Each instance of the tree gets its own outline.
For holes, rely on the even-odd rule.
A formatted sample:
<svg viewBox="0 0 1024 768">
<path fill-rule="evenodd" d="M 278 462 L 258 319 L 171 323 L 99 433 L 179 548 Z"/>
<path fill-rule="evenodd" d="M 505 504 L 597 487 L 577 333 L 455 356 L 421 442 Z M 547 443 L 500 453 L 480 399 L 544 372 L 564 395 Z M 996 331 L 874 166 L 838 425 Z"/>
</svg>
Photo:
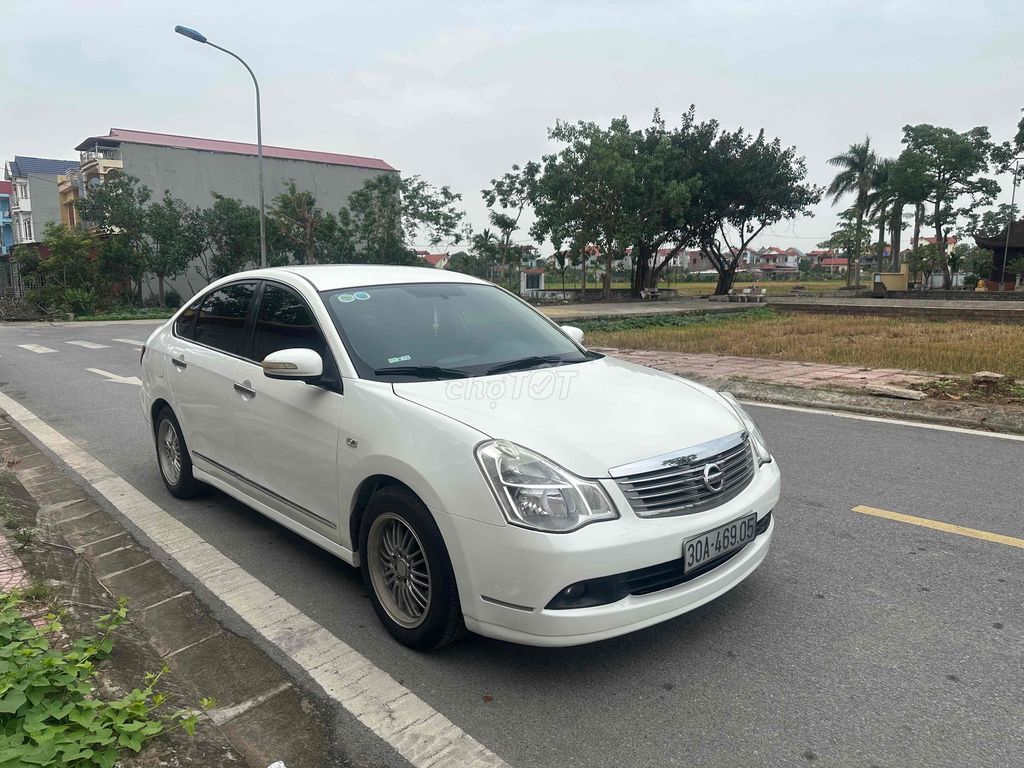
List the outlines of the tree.
<svg viewBox="0 0 1024 768">
<path fill-rule="evenodd" d="M 278 240 L 294 262 L 301 264 L 314 264 L 324 261 L 329 263 L 336 259 L 340 262 L 339 251 L 335 247 L 335 239 L 338 233 L 338 220 L 334 215 L 317 207 L 315 195 L 311 192 L 297 189 L 295 182 L 289 179 L 284 191 L 275 197 L 268 216 L 276 226 Z"/>
<path fill-rule="evenodd" d="M 501 234 L 498 242 L 499 256 L 506 266 L 510 289 L 514 278 L 511 251 L 513 233 L 518 229 L 521 217 L 526 207 L 535 196 L 541 165 L 536 162 L 529 162 L 521 167 L 516 164 L 500 178 L 492 179 L 489 187 L 480 192 L 487 206 L 492 209 L 489 214 L 490 222 Z M 503 210 L 493 210 L 497 204 Z"/>
<path fill-rule="evenodd" d="M 485 228 L 479 233 L 472 235 L 470 239 L 472 253 L 484 266 L 486 270 L 486 278 L 494 283 L 495 275 L 495 268 L 501 258 L 501 254 L 497 239 L 492 230 Z"/>
<path fill-rule="evenodd" d="M 45 227 L 41 250 L 33 246 L 19 246 L 14 249 L 13 260 L 18 264 L 23 275 L 36 275 L 42 279 L 44 285 L 64 290 L 71 289 L 94 290 L 98 279 L 98 269 L 96 251 L 96 241 L 93 235 L 87 231 L 79 229 L 71 229 L 58 222 L 48 222 Z"/>
<path fill-rule="evenodd" d="M 719 275 L 715 295 L 725 295 L 731 288 L 740 259 L 751 243 L 764 229 L 777 223 L 810 213 L 810 207 L 820 200 L 823 189 L 805 182 L 807 171 L 804 158 L 797 155 L 794 147 L 784 148 L 778 138 L 769 141 L 762 130 L 755 137 L 740 130 L 720 134 L 704 157 L 701 175 L 703 182 L 693 209 L 700 214 L 696 230 L 702 252 L 712 263 Z"/>
<path fill-rule="evenodd" d="M 466 214 L 456 205 L 461 199 L 461 194 L 452 192 L 448 186 L 434 187 L 417 175 L 401 179 L 400 184 L 401 221 L 406 243 L 417 242 L 424 237 L 432 249 L 444 243 L 445 248 L 461 243 L 464 236 L 462 226 Z"/>
<path fill-rule="evenodd" d="M 388 173 L 376 176 L 350 195 L 346 212 L 348 225 L 356 245 L 356 260 L 367 263 L 388 263 L 409 264 L 414 263 L 414 257 L 405 245 L 401 191 L 402 182 L 398 174 Z"/>
<path fill-rule="evenodd" d="M 103 184 L 89 188 L 87 196 L 75 201 L 80 219 L 90 225 L 100 234 L 105 236 L 100 257 L 100 269 L 111 283 L 119 283 L 127 287 L 130 295 L 134 295 L 132 284 L 141 292 L 142 277 L 149 269 L 151 255 L 150 242 L 146 235 L 146 207 L 153 193 L 135 177 L 113 169 L 107 174 Z"/>
<path fill-rule="evenodd" d="M 893 257 L 893 271 L 900 271 L 901 234 L 904 226 L 903 211 L 907 205 L 912 205 L 914 210 L 914 225 L 912 241 L 912 247 L 917 249 L 920 239 L 920 232 L 924 217 L 924 201 L 928 198 L 929 187 L 924 173 L 925 163 L 924 158 L 914 152 L 905 149 L 890 167 L 887 183 L 892 199 L 891 206 L 890 227 Z"/>
<path fill-rule="evenodd" d="M 830 238 L 818 244 L 818 248 L 827 248 L 846 255 L 847 261 L 847 272 L 849 272 L 852 259 L 851 254 L 862 252 L 870 245 L 870 233 L 863 225 L 863 219 L 859 217 L 859 213 L 854 206 L 839 214 L 837 227 L 832 233 Z"/>
<path fill-rule="evenodd" d="M 960 134 L 952 129 L 925 124 L 904 126 L 903 144 L 920 158 L 923 168 L 923 175 L 929 189 L 927 223 L 934 227 L 939 261 L 942 269 L 945 289 L 951 288 L 951 274 L 947 256 L 947 236 L 956 226 L 959 217 L 969 214 L 973 208 L 989 204 L 1000 190 L 996 181 L 982 177 L 988 170 L 994 147 L 987 128 L 980 126 Z M 965 206 L 961 204 L 965 197 L 970 197 L 970 204 Z"/>
<path fill-rule="evenodd" d="M 165 306 L 165 279 L 183 274 L 190 262 L 200 254 L 201 244 L 196 242 L 194 233 L 188 226 L 196 213 L 182 201 L 172 196 L 169 191 L 165 191 L 163 198 L 159 202 L 149 205 L 146 209 L 145 230 L 151 244 L 150 248 L 149 269 L 157 276 L 159 306 Z"/>
<path fill-rule="evenodd" d="M 889 158 L 877 159 L 871 175 L 871 189 L 867 200 L 868 210 L 875 219 L 878 226 L 878 239 L 875 250 L 876 266 L 881 269 L 885 254 L 885 236 L 886 228 L 889 223 L 887 216 L 890 208 L 894 201 L 894 194 L 889 182 L 891 174 L 895 161 Z"/>
<path fill-rule="evenodd" d="M 1001 203 L 994 209 L 989 209 L 982 212 L 973 209 L 967 216 L 967 221 L 962 231 L 969 236 L 979 236 L 987 238 L 995 237 L 1004 232 L 1008 224 L 1012 221 L 1016 221 L 1020 215 L 1020 206 Z"/>
<path fill-rule="evenodd" d="M 868 207 L 868 198 L 871 190 L 874 168 L 878 158 L 871 148 L 870 137 L 866 137 L 862 144 L 853 144 L 844 152 L 829 159 L 827 164 L 840 169 L 828 187 L 826 194 L 836 203 L 842 197 L 852 194 L 854 198 L 853 209 L 856 215 L 856 226 L 858 234 L 854 242 L 860 244 L 860 233 Z M 855 277 L 856 287 L 860 288 L 860 258 L 862 253 L 859 249 L 852 254 L 848 253 L 848 263 L 846 279 L 847 287 L 851 287 L 851 282 Z"/>
<path fill-rule="evenodd" d="M 197 265 L 204 279 L 208 282 L 255 266 L 259 261 L 259 211 L 255 206 L 244 204 L 240 200 L 213 193 L 214 203 L 210 208 L 188 218 L 187 225 L 193 237 L 198 237 L 200 257 Z M 273 238 L 268 230 L 268 242 Z"/>
</svg>

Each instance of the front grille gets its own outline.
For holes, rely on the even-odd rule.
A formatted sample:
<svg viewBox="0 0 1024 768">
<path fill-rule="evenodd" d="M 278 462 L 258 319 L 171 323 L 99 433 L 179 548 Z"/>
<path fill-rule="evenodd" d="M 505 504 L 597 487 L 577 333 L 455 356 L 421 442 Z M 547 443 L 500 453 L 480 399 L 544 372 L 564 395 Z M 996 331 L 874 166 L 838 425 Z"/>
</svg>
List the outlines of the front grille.
<svg viewBox="0 0 1024 768">
<path fill-rule="evenodd" d="M 637 515 L 643 517 L 694 513 L 718 506 L 738 495 L 752 481 L 755 471 L 754 459 L 747 433 L 741 432 L 676 454 L 660 457 L 613 469 L 611 474 Z M 720 480 L 720 488 L 717 482 L 705 482 L 706 477 L 712 481 Z"/>
</svg>

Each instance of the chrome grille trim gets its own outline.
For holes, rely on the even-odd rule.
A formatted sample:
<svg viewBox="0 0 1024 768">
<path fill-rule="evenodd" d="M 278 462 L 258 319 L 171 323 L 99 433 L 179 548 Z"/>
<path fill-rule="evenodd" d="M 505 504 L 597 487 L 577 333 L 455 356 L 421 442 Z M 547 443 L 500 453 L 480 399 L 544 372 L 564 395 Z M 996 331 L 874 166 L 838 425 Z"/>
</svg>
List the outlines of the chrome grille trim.
<svg viewBox="0 0 1024 768">
<path fill-rule="evenodd" d="M 756 467 L 748 435 L 744 432 L 739 432 L 684 450 L 612 468 L 610 474 L 638 516 L 645 517 L 694 513 L 718 506 L 735 497 L 746 488 L 755 475 Z M 711 489 L 704 483 L 704 470 L 708 464 L 716 464 L 721 471 L 722 487 L 716 491 Z"/>
</svg>

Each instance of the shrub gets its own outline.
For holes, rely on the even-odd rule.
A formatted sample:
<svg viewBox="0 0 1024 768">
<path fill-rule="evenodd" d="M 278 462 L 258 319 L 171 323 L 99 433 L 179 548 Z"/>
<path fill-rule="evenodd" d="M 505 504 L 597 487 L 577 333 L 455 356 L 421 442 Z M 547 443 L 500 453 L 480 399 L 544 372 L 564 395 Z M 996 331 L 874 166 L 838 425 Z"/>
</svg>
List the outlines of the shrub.
<svg viewBox="0 0 1024 768">
<path fill-rule="evenodd" d="M 143 689 L 136 688 L 120 699 L 105 700 L 95 685 L 95 662 L 109 657 L 113 644 L 110 636 L 126 619 L 125 600 L 95 623 L 100 636 L 81 638 L 54 648 L 49 639 L 63 632 L 57 616 L 48 615 L 40 628 L 23 617 L 19 608 L 24 597 L 14 593 L 0 593 L 0 663 L 4 671 L 0 686 L 0 768 L 33 765 L 58 765 L 79 768 L 110 768 L 117 762 L 121 747 L 139 753 L 144 743 L 157 735 L 179 727 L 193 734 L 198 714 L 186 709 L 156 715 L 166 698 L 154 688 L 166 670 L 146 676 Z M 214 706 L 213 700 L 202 700 L 204 710 Z"/>
<path fill-rule="evenodd" d="M 963 283 L 966 290 L 974 290 L 980 280 L 979 276 L 975 274 L 969 274 L 964 277 Z"/>
<path fill-rule="evenodd" d="M 96 294 L 94 289 L 90 288 L 86 289 L 80 288 L 69 288 L 64 292 L 63 301 L 65 306 L 76 315 L 90 315 L 95 311 L 96 301 Z"/>
<path fill-rule="evenodd" d="M 177 309 L 181 307 L 182 303 L 182 297 L 174 288 L 167 288 L 165 291 L 165 304 L 166 308 Z"/>
</svg>

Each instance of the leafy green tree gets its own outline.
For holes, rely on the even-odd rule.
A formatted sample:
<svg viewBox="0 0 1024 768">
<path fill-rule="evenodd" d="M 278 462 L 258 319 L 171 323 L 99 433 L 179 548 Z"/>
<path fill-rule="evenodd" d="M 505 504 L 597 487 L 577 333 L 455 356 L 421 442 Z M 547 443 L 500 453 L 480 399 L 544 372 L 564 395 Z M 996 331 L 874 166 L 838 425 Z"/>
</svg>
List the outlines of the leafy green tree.
<svg viewBox="0 0 1024 768">
<path fill-rule="evenodd" d="M 259 210 L 254 206 L 245 204 L 238 200 L 213 193 L 214 201 L 213 205 L 196 216 L 189 217 L 188 225 L 192 236 L 197 239 L 201 255 L 197 267 L 206 282 L 253 267 L 259 263 Z M 268 230 L 268 241 L 272 238 Z"/>
<path fill-rule="evenodd" d="M 496 267 L 501 258 L 501 253 L 497 238 L 492 230 L 485 227 L 481 232 L 470 236 L 472 254 L 486 267 L 486 278 L 494 283 L 496 271 Z"/>
<path fill-rule="evenodd" d="M 890 167 L 888 176 L 887 185 L 891 195 L 890 228 L 893 256 L 893 271 L 900 271 L 901 238 L 904 225 L 903 212 L 907 205 L 913 206 L 914 214 L 914 225 L 912 241 L 912 247 L 916 248 L 920 241 L 920 233 L 924 218 L 924 203 L 929 193 L 929 187 L 925 172 L 925 159 L 918 154 L 909 150 L 904 150 Z"/>
<path fill-rule="evenodd" d="M 295 182 L 291 180 L 286 184 L 285 191 L 275 197 L 269 215 L 276 225 L 278 239 L 297 264 L 314 264 L 324 261 L 341 260 L 335 242 L 338 232 L 338 220 L 331 212 L 325 212 L 317 206 L 316 197 L 312 192 L 297 189 Z"/>
<path fill-rule="evenodd" d="M 182 274 L 199 253 L 188 226 L 194 213 L 182 200 L 173 197 L 169 191 L 165 191 L 163 199 L 146 207 L 146 232 L 151 243 L 149 269 L 157 276 L 159 306 L 165 306 L 165 280 Z"/>
<path fill-rule="evenodd" d="M 869 205 L 869 196 L 871 191 L 877 157 L 871 146 L 870 137 L 866 137 L 863 143 L 853 144 L 844 152 L 829 159 L 827 164 L 840 169 L 827 189 L 826 193 L 836 204 L 843 196 L 854 195 L 853 209 L 856 215 L 856 227 L 858 233 L 862 229 Z M 847 255 L 848 263 L 846 278 L 847 288 L 855 282 L 856 287 L 860 288 L 860 259 L 863 252 L 859 249 Z M 858 234 L 853 241 L 859 245 L 861 238 Z"/>
<path fill-rule="evenodd" d="M 547 236 L 559 251 L 565 243 L 573 253 L 590 255 L 589 246 L 596 243 L 605 267 L 603 293 L 609 298 L 614 260 L 623 256 L 631 230 L 632 215 L 627 201 L 629 186 L 635 183 L 636 168 L 633 155 L 636 139 L 625 118 L 617 118 L 606 130 L 591 122 L 566 123 L 560 121 L 549 132 L 550 139 L 567 144 L 560 152 L 544 157 L 542 175 L 538 178 L 533 198 L 537 218 L 531 233 L 539 240 Z M 586 289 L 587 269 L 583 267 L 583 296 Z"/>
<path fill-rule="evenodd" d="M 847 273 L 849 271 L 852 260 L 852 254 L 861 253 L 869 246 L 871 237 L 868 229 L 863 226 L 863 220 L 855 206 L 839 213 L 837 226 L 828 239 L 819 243 L 817 247 L 831 249 L 847 257 Z"/>
<path fill-rule="evenodd" d="M 729 293 L 740 259 L 755 238 L 769 226 L 810 213 L 810 207 L 821 199 L 823 189 L 805 182 L 807 171 L 804 158 L 797 155 L 794 147 L 783 147 L 779 139 L 768 140 L 762 130 L 755 136 L 740 130 L 720 134 L 708 152 L 704 153 L 701 176 L 703 183 L 698 194 L 699 204 L 693 208 L 699 215 L 696 233 L 703 254 L 709 258 L 719 275 L 715 295 Z"/>
<path fill-rule="evenodd" d="M 476 256 L 465 251 L 459 251 L 450 255 L 447 267 L 448 270 L 470 275 L 483 279 L 488 279 L 488 266 L 483 260 Z"/>
<path fill-rule="evenodd" d="M 403 226 L 403 213 L 401 191 L 402 183 L 398 174 L 389 173 L 376 176 L 350 195 L 346 212 L 348 225 L 356 246 L 356 260 L 367 263 L 392 264 L 415 264 L 414 254 L 406 247 Z"/>
<path fill-rule="evenodd" d="M 903 144 L 921 159 L 925 178 L 929 188 L 927 222 L 934 228 L 939 260 L 943 274 L 944 287 L 951 288 L 951 273 L 947 255 L 947 236 L 956 228 L 959 217 L 968 215 L 976 207 L 988 205 L 999 191 L 998 182 L 981 176 L 988 171 L 994 147 L 987 128 L 980 126 L 960 134 L 952 129 L 925 124 L 904 126 Z M 963 205 L 964 198 L 970 198 L 969 204 Z"/>
<path fill-rule="evenodd" d="M 967 216 L 967 221 L 962 231 L 969 236 L 979 236 L 987 238 L 995 237 L 1004 232 L 1010 220 L 1015 221 L 1020 217 L 1020 206 L 1003 203 L 994 208 L 982 211 L 972 210 Z"/>
<path fill-rule="evenodd" d="M 448 186 L 434 187 L 417 175 L 401 179 L 400 186 L 401 208 L 401 219 L 406 243 L 420 242 L 423 237 L 432 249 L 443 244 L 447 247 L 461 243 L 464 236 L 463 232 L 464 212 L 456 205 L 461 199 L 461 194 L 453 192 Z"/>
<path fill-rule="evenodd" d="M 498 243 L 499 257 L 505 263 L 510 290 L 513 286 L 514 275 L 518 271 L 513 269 L 512 248 L 512 237 L 518 229 L 523 212 L 535 195 L 541 167 L 539 163 L 531 161 L 522 166 L 516 164 L 500 178 L 492 179 L 489 187 L 480 192 L 485 202 L 492 209 L 489 213 L 490 222 L 501 235 Z M 494 210 L 495 206 L 499 206 L 501 210 Z"/>
<path fill-rule="evenodd" d="M 147 205 L 152 195 L 151 190 L 132 175 L 113 170 L 107 174 L 103 184 L 88 189 L 88 194 L 75 202 L 80 219 L 101 235 L 105 236 L 100 259 L 101 271 L 108 282 L 117 283 L 125 287 L 131 295 L 140 295 L 143 276 L 150 270 L 151 244 L 147 236 Z"/>
</svg>

